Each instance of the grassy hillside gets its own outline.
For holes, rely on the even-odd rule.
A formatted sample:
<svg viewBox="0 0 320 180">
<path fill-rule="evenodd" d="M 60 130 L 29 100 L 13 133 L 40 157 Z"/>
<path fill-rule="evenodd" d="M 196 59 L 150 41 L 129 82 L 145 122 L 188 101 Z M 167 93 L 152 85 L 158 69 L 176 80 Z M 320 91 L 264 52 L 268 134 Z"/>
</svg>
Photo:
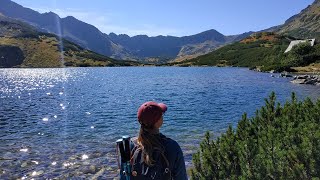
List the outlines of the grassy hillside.
<svg viewBox="0 0 320 180">
<path fill-rule="evenodd" d="M 23 63 L 10 66 L 15 63 L 0 63 L 0 67 L 36 67 L 40 68 L 53 67 L 76 66 L 84 67 L 91 66 L 135 66 L 140 65 L 140 63 L 129 61 L 119 61 L 93 52 L 82 48 L 79 46 L 66 40 L 61 41 L 63 46 L 62 51 L 61 51 L 59 39 L 57 36 L 50 34 L 37 32 L 34 28 L 19 21 L 2 16 L 0 18 L 0 45 L 2 49 L 1 53 L 4 54 L 0 58 L 9 61 L 15 61 L 11 58 L 6 57 L 6 52 L 3 50 L 12 48 L 19 49 L 23 52 Z M 7 53 L 9 56 L 10 52 Z"/>
<path fill-rule="evenodd" d="M 275 32 L 279 33 L 292 36 L 299 38 L 315 38 L 319 39 L 320 37 L 320 0 L 315 0 L 312 4 L 303 10 L 298 14 L 294 16 L 293 16 L 286 21 L 284 25 L 281 26 L 279 30 Z"/>
<path fill-rule="evenodd" d="M 176 65 L 194 65 L 223 66 L 238 66 L 251 67 L 270 63 L 265 61 L 265 58 L 271 55 L 276 54 L 282 54 L 288 46 L 290 42 L 287 38 L 270 33 L 262 33 L 260 34 L 253 35 L 239 42 L 229 45 L 223 47 L 213 52 L 190 60 L 185 62 L 180 63 L 176 63 Z M 268 60 L 272 63 L 272 60 Z"/>
<path fill-rule="evenodd" d="M 62 53 L 60 52 L 59 43 L 56 37 L 52 37 L 45 35 L 40 35 L 36 38 L 32 37 L 20 37 L 16 38 L 10 37 L 0 37 L 0 45 L 5 46 L 13 46 L 17 47 L 21 49 L 23 53 L 25 58 L 21 64 L 15 67 L 36 67 L 40 68 L 49 67 L 78 66 L 82 67 L 93 66 L 126 66 L 139 65 L 140 63 L 129 61 L 118 61 L 108 57 L 94 53 L 94 52 L 84 49 L 70 42 L 64 41 L 64 47 Z"/>
<path fill-rule="evenodd" d="M 265 71 L 273 70 L 278 71 L 315 71 L 320 72 L 320 47 L 319 43 L 312 47 L 306 44 L 302 44 L 293 48 L 289 53 L 284 54 L 285 49 L 287 48 L 291 40 L 299 39 L 316 38 L 316 42 L 319 42 L 320 34 L 320 0 L 315 0 L 312 4 L 303 10 L 298 14 L 291 17 L 282 25 L 267 30 L 275 32 L 267 32 L 257 33 L 239 42 L 229 45 L 223 47 L 208 54 L 181 62 L 174 62 L 168 65 L 187 66 L 238 66 L 256 68 Z"/>
<path fill-rule="evenodd" d="M 273 33 L 267 32 L 261 32 L 263 33 L 258 33 L 246 38 L 241 41 L 221 48 L 211 53 L 186 61 L 178 63 L 173 63 L 170 65 L 185 66 L 232 66 L 249 67 L 253 68 L 258 67 L 265 71 L 273 70 L 280 71 L 286 70 L 288 71 L 292 70 L 291 67 L 308 65 L 312 63 L 320 62 L 320 46 L 309 47 L 305 45 L 306 47 L 297 46 L 290 52 L 285 54 L 284 52 L 288 46 L 291 40 L 294 40 L 294 38 L 289 36 L 278 35 Z"/>
</svg>

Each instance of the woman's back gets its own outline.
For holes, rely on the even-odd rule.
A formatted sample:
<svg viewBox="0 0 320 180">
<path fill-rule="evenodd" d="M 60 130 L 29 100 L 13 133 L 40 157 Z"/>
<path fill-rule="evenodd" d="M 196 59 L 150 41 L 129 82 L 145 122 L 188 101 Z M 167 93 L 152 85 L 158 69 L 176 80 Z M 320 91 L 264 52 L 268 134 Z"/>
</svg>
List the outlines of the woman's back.
<svg viewBox="0 0 320 180">
<path fill-rule="evenodd" d="M 183 180 L 188 178 L 186 172 L 184 159 L 182 151 L 180 147 L 177 142 L 171 139 L 160 133 L 155 136 L 160 136 L 164 149 L 163 153 L 159 150 L 154 150 L 152 154 L 154 162 L 155 163 L 151 166 L 143 162 L 143 153 L 142 149 L 139 144 L 134 143 L 136 144 L 132 152 L 132 158 L 131 162 L 132 166 L 132 171 L 133 179 L 176 179 Z"/>
<path fill-rule="evenodd" d="M 138 110 L 137 117 L 138 115 L 138 121 L 141 125 L 136 145 L 132 153 L 132 157 L 131 161 L 132 167 L 132 175 L 133 179 L 175 179 L 182 180 L 187 179 L 185 164 L 183 154 L 181 149 L 178 143 L 172 139 L 168 138 L 159 132 L 159 128 L 163 125 L 163 114 L 166 112 L 167 108 L 166 104 L 151 102 L 152 101 L 142 104 Z"/>
</svg>

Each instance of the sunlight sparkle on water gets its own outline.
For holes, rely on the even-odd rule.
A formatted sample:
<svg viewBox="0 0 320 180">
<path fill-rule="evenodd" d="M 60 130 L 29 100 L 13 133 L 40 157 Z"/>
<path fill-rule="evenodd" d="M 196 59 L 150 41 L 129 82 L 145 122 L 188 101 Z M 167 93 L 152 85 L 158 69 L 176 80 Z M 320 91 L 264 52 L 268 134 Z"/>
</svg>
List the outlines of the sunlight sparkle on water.
<svg viewBox="0 0 320 180">
<path fill-rule="evenodd" d="M 88 159 L 89 158 L 88 155 L 84 154 L 83 156 L 82 154 L 82 160 Z"/>
<path fill-rule="evenodd" d="M 61 102 L 60 106 L 62 109 L 63 111 L 65 108 L 65 107 Z"/>
<path fill-rule="evenodd" d="M 27 152 L 29 150 L 26 148 L 22 149 L 20 149 L 20 152 Z"/>
<path fill-rule="evenodd" d="M 30 161 L 38 165 L 40 163 L 37 161 Z"/>
<path fill-rule="evenodd" d="M 11 69 L 6 69 L 0 72 L 0 76 L 2 77 L 6 80 L 5 84 L 10 84 L 10 86 L 0 86 L 0 92 L 7 93 L 5 94 L 10 94 L 14 93 L 16 94 L 27 91 L 32 91 L 40 89 L 49 89 L 54 88 L 57 83 L 66 81 L 71 77 L 69 73 L 68 73 L 67 74 L 65 69 L 53 69 L 55 70 L 48 68 L 50 69 L 17 69 L 13 70 Z M 52 95 L 52 91 L 50 94 L 49 92 L 45 92 L 46 95 Z M 70 72 L 77 72 L 72 70 L 71 71 L 67 71 Z M 63 91 L 62 90 L 57 93 L 62 92 L 63 94 Z M 31 93 L 28 94 L 31 95 Z"/>
<path fill-rule="evenodd" d="M 57 163 L 58 162 L 52 162 L 51 165 L 55 166 Z"/>
<path fill-rule="evenodd" d="M 76 163 L 72 163 L 66 162 L 62 164 L 64 165 L 62 166 L 67 167 L 72 166 Z"/>
<path fill-rule="evenodd" d="M 45 117 L 46 118 L 41 119 L 46 122 L 49 120 L 49 119 Z"/>
</svg>

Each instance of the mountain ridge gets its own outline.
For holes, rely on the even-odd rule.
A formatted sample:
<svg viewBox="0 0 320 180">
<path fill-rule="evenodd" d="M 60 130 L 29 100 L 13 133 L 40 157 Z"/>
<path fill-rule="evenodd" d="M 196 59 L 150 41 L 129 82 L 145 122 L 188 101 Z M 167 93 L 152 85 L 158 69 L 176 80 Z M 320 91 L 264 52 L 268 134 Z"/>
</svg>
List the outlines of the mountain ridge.
<svg viewBox="0 0 320 180">
<path fill-rule="evenodd" d="M 294 15 L 286 20 L 284 24 L 279 26 L 274 32 L 288 35 L 303 39 L 310 38 L 316 38 L 316 39 L 320 38 L 320 0 L 316 0 L 310 5 L 302 10 L 298 14 Z"/>
<path fill-rule="evenodd" d="M 9 17 L 16 18 L 24 21 L 36 27 L 41 31 L 57 34 L 60 33 L 56 23 L 60 23 L 62 37 L 98 53 L 112 57 L 126 60 L 130 59 L 134 60 L 147 61 L 151 58 L 162 62 L 161 60 L 167 61 L 175 58 L 178 56 L 184 55 L 181 50 L 186 46 L 190 47 L 194 47 L 194 51 L 203 54 L 236 40 L 232 38 L 234 36 L 226 36 L 215 30 L 209 30 L 193 35 L 180 37 L 170 36 L 161 36 L 149 37 L 145 35 L 139 35 L 131 37 L 127 35 L 117 35 L 113 33 L 107 34 L 103 33 L 97 28 L 87 23 L 81 21 L 71 16 L 61 18 L 56 14 L 52 12 L 44 13 L 42 14 L 29 8 L 26 8 L 10 0 L 0 0 L 0 12 Z M 212 41 L 203 49 L 201 49 L 203 42 Z M 243 34 L 238 35 L 233 35 L 238 37 L 243 36 Z"/>
<path fill-rule="evenodd" d="M 207 54 L 182 62 L 172 63 L 168 65 L 187 66 L 191 66 L 195 65 L 202 66 L 238 66 L 255 68 L 264 71 L 269 71 L 271 70 L 280 72 L 284 70 L 289 71 L 299 70 L 315 72 L 319 72 L 320 62 L 320 44 L 316 42 L 314 46 L 307 44 L 301 44 L 296 46 L 288 53 L 284 53 L 290 43 L 290 41 L 298 39 L 314 38 L 319 42 L 320 34 L 320 0 L 317 0 L 297 14 L 287 19 L 284 24 L 266 29 L 265 32 L 261 32 L 255 33 L 239 42 L 228 45 Z M 302 67 L 309 67 L 307 68 L 300 68 Z"/>
<path fill-rule="evenodd" d="M 93 66 L 138 66 L 142 64 L 137 62 L 119 61 L 93 52 L 83 48 L 65 39 L 61 39 L 56 35 L 37 31 L 37 28 L 19 20 L 10 18 L 0 15 L 0 68 L 22 67 L 33 68 L 33 67 L 40 68 L 46 68 L 70 66 L 82 67 Z"/>
</svg>

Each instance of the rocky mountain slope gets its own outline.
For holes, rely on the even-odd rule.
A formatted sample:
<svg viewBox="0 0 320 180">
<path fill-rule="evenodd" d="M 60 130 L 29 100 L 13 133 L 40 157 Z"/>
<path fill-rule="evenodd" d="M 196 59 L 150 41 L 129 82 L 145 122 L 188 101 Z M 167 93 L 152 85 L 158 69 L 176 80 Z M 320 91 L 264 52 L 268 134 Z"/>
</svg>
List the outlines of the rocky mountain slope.
<svg viewBox="0 0 320 180">
<path fill-rule="evenodd" d="M 158 63 L 165 62 L 178 58 L 182 58 L 185 56 L 196 56 L 207 53 L 226 44 L 231 43 L 246 37 L 251 34 L 250 32 L 238 35 L 230 36 L 226 36 L 214 30 L 207 31 L 194 35 L 182 37 L 166 36 L 149 37 L 145 35 L 141 35 L 130 37 L 128 35 L 104 34 L 95 27 L 70 16 L 65 18 L 61 18 L 56 14 L 51 12 L 42 14 L 30 9 L 24 7 L 10 0 L 0 0 L 0 12 L 6 16 L 22 20 L 36 27 L 40 30 L 46 32 L 57 34 L 61 33 L 64 38 L 78 44 L 82 47 L 107 56 L 120 59 L 131 59 L 145 61 L 151 60 Z"/>
<path fill-rule="evenodd" d="M 111 40 L 117 44 L 119 44 L 131 53 L 135 57 L 140 59 L 157 58 L 159 62 L 165 62 L 169 60 L 182 59 L 188 56 L 197 56 L 205 54 L 214 50 L 222 46 L 233 42 L 238 41 L 252 34 L 252 32 L 242 33 L 244 34 L 230 36 L 226 36 L 222 34 L 217 31 L 212 29 L 201 33 L 189 36 L 178 37 L 170 36 L 163 36 L 149 37 L 145 35 L 141 35 L 130 37 L 127 35 L 117 35 L 114 33 L 110 33 L 108 36 Z"/>
<path fill-rule="evenodd" d="M 293 16 L 286 21 L 283 25 L 275 26 L 265 30 L 266 32 L 255 33 L 239 42 L 228 45 L 207 54 L 182 62 L 171 63 L 171 65 L 187 66 L 194 65 L 225 66 L 230 66 L 259 67 L 258 69 L 266 71 L 270 70 L 283 71 L 281 70 L 296 71 L 319 71 L 320 57 L 320 46 L 319 42 L 320 34 L 320 0 L 315 0 L 314 2 L 298 14 Z M 306 38 L 316 38 L 316 44 L 313 48 L 309 44 L 304 44 L 294 47 L 292 51 L 288 53 L 283 53 L 288 46 L 291 40 L 300 39 L 304 39 Z M 301 66 L 305 66 L 307 68 L 302 68 Z"/>
<path fill-rule="evenodd" d="M 59 34 L 61 33 L 64 38 L 76 43 L 85 48 L 92 50 L 98 53 L 110 56 L 113 52 L 112 46 L 115 46 L 111 41 L 100 32 L 97 28 L 93 26 L 78 20 L 73 17 L 60 18 L 57 14 L 51 12 L 42 14 L 28 8 L 26 8 L 12 1 L 8 0 L 0 0 L 0 11 L 3 15 L 21 20 L 26 22 L 38 28 L 38 30 L 55 34 Z"/>
<path fill-rule="evenodd" d="M 0 67 L 4 68 L 15 67 L 53 67 L 76 66 L 120 66 L 141 65 L 136 62 L 119 61 L 93 52 L 85 49 L 71 42 L 64 39 L 62 41 L 63 47 L 60 47 L 61 43 L 56 35 L 40 32 L 35 28 L 27 24 L 17 20 L 0 15 Z"/>
<path fill-rule="evenodd" d="M 274 32 L 289 35 L 298 38 L 320 38 L 320 0 L 315 0 L 313 3 L 306 8 L 301 11 L 300 13 L 295 15 L 290 18 L 282 25 L 277 28 Z"/>
<path fill-rule="evenodd" d="M 184 66 L 221 66 L 239 66 L 252 67 L 264 65 L 269 66 L 273 63 L 274 57 L 268 58 L 279 53 L 283 54 L 284 50 L 286 49 L 290 42 L 285 36 L 280 36 L 270 32 L 263 32 L 254 34 L 246 38 L 239 42 L 234 43 L 223 47 L 210 53 L 182 62 L 176 63 L 172 63 L 173 65 Z"/>
<path fill-rule="evenodd" d="M 296 40 L 289 36 L 276 34 L 272 32 L 263 32 L 261 33 L 256 33 L 240 41 L 223 47 L 210 53 L 186 61 L 169 63 L 169 65 L 184 66 L 232 66 L 249 67 L 258 71 L 265 71 L 280 72 L 284 71 L 315 72 L 319 72 L 320 56 L 320 43 L 312 46 L 308 43 L 304 43 L 293 47 L 290 52 L 284 53 L 288 46 L 291 40 Z"/>
</svg>

